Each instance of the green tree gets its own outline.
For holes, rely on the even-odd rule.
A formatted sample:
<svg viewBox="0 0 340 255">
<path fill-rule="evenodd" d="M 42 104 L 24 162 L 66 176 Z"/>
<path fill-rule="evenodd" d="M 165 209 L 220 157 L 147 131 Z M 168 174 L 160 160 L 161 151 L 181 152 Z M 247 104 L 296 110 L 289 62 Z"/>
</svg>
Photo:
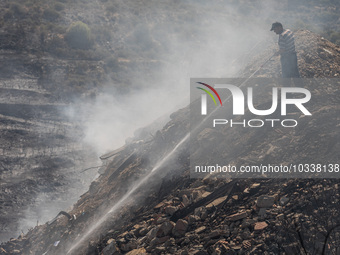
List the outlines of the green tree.
<svg viewBox="0 0 340 255">
<path fill-rule="evenodd" d="M 80 49 L 88 49 L 92 47 L 93 43 L 93 41 L 90 29 L 86 24 L 80 21 L 71 24 L 66 33 L 65 39 L 69 46 L 73 48 Z"/>
</svg>

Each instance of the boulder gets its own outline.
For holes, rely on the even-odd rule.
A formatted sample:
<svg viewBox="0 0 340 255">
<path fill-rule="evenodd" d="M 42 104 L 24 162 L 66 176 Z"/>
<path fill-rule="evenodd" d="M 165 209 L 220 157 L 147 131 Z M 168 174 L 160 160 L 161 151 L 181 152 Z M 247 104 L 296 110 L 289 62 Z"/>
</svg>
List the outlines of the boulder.
<svg viewBox="0 0 340 255">
<path fill-rule="evenodd" d="M 166 236 L 170 234 L 172 230 L 175 225 L 175 223 L 171 221 L 167 221 L 163 223 L 159 228 L 156 234 L 157 237 L 161 237 Z"/>
<path fill-rule="evenodd" d="M 184 236 L 187 230 L 188 226 L 188 222 L 182 219 L 179 219 L 176 223 L 173 229 L 172 228 L 172 233 L 175 237 L 179 237 Z"/>
<path fill-rule="evenodd" d="M 174 206 L 167 206 L 164 211 L 165 211 L 165 213 L 171 216 L 178 210 L 178 208 Z"/>
</svg>

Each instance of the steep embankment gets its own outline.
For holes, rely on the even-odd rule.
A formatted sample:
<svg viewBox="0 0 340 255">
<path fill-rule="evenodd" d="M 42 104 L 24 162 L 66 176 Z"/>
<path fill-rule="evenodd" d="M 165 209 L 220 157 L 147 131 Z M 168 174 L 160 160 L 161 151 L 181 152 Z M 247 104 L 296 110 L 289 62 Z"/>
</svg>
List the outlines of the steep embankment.
<svg viewBox="0 0 340 255">
<path fill-rule="evenodd" d="M 132 254 L 262 254 L 266 253 L 299 254 L 305 252 L 309 254 L 320 253 L 324 248 L 326 253 L 337 252 L 340 247 L 337 236 L 339 232 L 339 187 L 336 179 L 250 179 L 230 180 L 209 178 L 201 179 L 190 179 L 189 166 L 189 146 L 186 135 L 189 131 L 189 107 L 172 114 L 170 123 L 148 140 L 137 138 L 120 149 L 102 157 L 108 162 L 107 168 L 101 170 L 101 175 L 68 213 L 74 216 L 69 219 L 63 215 L 59 216 L 56 221 L 36 227 L 28 233 L 1 246 L 3 254 L 67 254 L 118 254 L 125 253 Z M 232 164 L 253 164 L 273 161 L 277 163 L 297 162 L 307 163 L 319 160 L 323 163 L 339 163 L 339 134 L 338 130 L 339 102 L 338 78 L 332 86 L 317 86 L 309 87 L 313 99 L 308 106 L 313 115 L 310 119 L 302 118 L 298 112 L 293 112 L 292 116 L 300 118 L 302 124 L 294 128 L 272 128 L 263 130 L 233 129 L 226 127 L 219 132 L 203 129 L 194 140 L 201 144 L 194 152 L 199 153 L 200 146 L 215 146 L 217 138 L 221 156 L 225 154 L 225 159 Z M 340 52 L 339 47 L 307 31 L 301 31 L 296 34 L 297 48 L 299 52 L 299 66 L 302 74 L 306 77 L 338 77 L 340 70 L 339 64 Z M 275 77 L 280 66 L 278 60 L 274 59 L 271 64 L 262 69 L 258 76 Z M 256 70 L 270 54 L 271 48 L 256 57 L 253 63 L 246 68 L 245 75 L 252 70 Z"/>
</svg>

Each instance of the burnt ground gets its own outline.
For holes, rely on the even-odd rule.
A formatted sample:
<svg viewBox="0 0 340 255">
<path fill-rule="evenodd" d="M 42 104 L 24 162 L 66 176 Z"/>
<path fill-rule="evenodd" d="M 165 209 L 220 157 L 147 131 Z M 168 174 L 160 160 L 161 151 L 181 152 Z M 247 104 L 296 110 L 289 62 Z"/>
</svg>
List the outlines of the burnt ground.
<svg viewBox="0 0 340 255">
<path fill-rule="evenodd" d="M 59 216 L 56 221 L 35 227 L 26 234 L 1 245 L 1 254 L 67 254 L 114 254 L 335 254 L 339 254 L 339 185 L 337 179 L 317 178 L 244 179 L 190 178 L 189 165 L 189 143 L 184 143 L 176 149 L 176 153 L 171 152 L 189 131 L 189 107 L 170 115 L 172 120 L 150 138 L 145 139 L 137 138 L 106 157 L 107 167 L 81 198 L 68 213 L 71 217 Z M 221 157 L 235 164 L 253 164 L 263 162 L 303 162 L 339 163 L 339 138 L 338 125 L 339 105 L 338 78 L 332 86 L 323 85 L 310 87 L 313 99 L 307 107 L 312 110 L 313 118 L 308 119 L 293 111 L 292 116 L 301 120 L 296 128 L 287 129 L 282 127 L 255 132 L 247 130 L 231 130 L 226 127 L 217 132 L 205 129 L 199 133 L 194 153 L 199 153 L 202 146 L 220 145 Z M 340 72 L 339 64 L 340 52 L 339 47 L 308 31 L 301 31 L 296 34 L 300 70 L 303 77 L 338 77 Z M 276 77 L 279 69 L 279 59 L 275 59 L 258 73 L 258 77 Z M 245 77 L 258 68 L 271 53 L 269 49 L 262 52 L 245 70 Z M 171 157 L 159 166 L 154 166 L 170 153 Z M 130 198 L 120 202 L 125 193 Z M 154 169 L 154 174 L 148 174 Z"/>
<path fill-rule="evenodd" d="M 0 241 L 6 241 L 49 219 L 61 210 L 69 207 L 87 187 L 85 183 L 87 178 L 91 178 L 92 173 L 78 173 L 93 163 L 89 148 L 84 148 L 80 141 L 81 135 L 76 123 L 68 119 L 63 113 L 68 106 L 39 83 L 39 76 L 34 67 L 36 63 L 34 57 L 29 55 L 21 55 L 10 51 L 2 50 L 0 69 L 1 74 L 0 85 L 0 194 Z M 84 160 L 84 155 L 88 156 L 88 160 Z"/>
</svg>

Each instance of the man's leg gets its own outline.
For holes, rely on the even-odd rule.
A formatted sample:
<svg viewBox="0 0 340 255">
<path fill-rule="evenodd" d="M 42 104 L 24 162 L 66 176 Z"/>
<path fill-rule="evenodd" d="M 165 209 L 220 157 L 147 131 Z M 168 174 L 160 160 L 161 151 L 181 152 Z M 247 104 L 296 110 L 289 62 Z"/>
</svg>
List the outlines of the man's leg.
<svg viewBox="0 0 340 255">
<path fill-rule="evenodd" d="M 291 66 L 291 77 L 296 78 L 300 78 L 299 70 L 298 68 L 297 57 L 296 53 L 292 54 L 290 56 L 291 60 L 290 58 Z"/>
<path fill-rule="evenodd" d="M 292 85 L 291 82 L 290 75 L 291 71 L 290 70 L 290 66 L 289 59 L 287 55 L 284 55 L 283 57 L 282 55 L 280 61 L 281 59 L 282 76 L 283 79 L 281 81 L 283 87 L 290 87 Z"/>
<path fill-rule="evenodd" d="M 287 56 L 281 56 L 281 62 L 282 74 L 282 78 L 289 78 L 289 62 Z"/>
</svg>

